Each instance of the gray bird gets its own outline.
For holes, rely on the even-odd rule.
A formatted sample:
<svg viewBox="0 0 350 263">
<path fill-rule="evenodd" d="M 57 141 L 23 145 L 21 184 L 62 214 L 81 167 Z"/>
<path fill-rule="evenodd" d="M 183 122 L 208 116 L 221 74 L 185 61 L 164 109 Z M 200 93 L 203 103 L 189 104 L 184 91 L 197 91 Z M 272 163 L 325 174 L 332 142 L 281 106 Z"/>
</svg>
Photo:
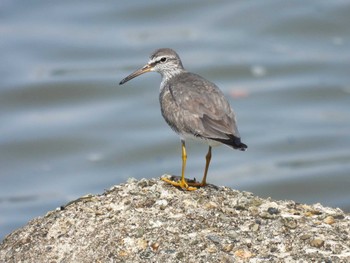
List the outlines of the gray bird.
<svg viewBox="0 0 350 263">
<path fill-rule="evenodd" d="M 227 100 L 219 88 L 211 82 L 196 74 L 186 71 L 183 66 L 179 56 L 174 50 L 167 48 L 162 48 L 154 51 L 150 56 L 148 63 L 125 78 L 119 84 L 121 85 L 130 80 L 144 73 L 155 71 L 161 74 L 162 78 L 159 97 L 162 115 L 170 127 L 180 136 L 182 145 L 182 172 L 181 179 L 177 181 L 163 177 L 162 180 L 175 186 L 188 190 L 195 190 L 199 187 L 205 186 L 207 174 L 211 158 L 211 147 L 223 144 L 235 149 L 244 151 L 248 148 L 241 140 L 237 127 L 235 115 Z M 185 143 L 186 139 L 193 139 L 201 141 L 209 145 L 203 179 L 201 182 L 187 182 L 185 178 L 185 170 L 187 157 Z"/>
</svg>

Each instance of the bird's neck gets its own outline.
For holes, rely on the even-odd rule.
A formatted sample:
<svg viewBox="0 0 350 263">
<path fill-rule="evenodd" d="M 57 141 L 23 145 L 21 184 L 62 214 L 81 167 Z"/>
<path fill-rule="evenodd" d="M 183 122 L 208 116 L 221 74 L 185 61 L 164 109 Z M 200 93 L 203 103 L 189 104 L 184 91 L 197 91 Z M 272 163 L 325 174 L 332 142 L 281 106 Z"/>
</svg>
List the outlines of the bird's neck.
<svg viewBox="0 0 350 263">
<path fill-rule="evenodd" d="M 160 72 L 162 79 L 160 87 L 160 92 L 162 92 L 162 91 L 169 81 L 173 78 L 185 72 L 185 70 L 180 68 L 179 69 L 175 69 L 171 71 L 166 71 Z"/>
<path fill-rule="evenodd" d="M 166 82 L 172 78 L 180 74 L 185 72 L 186 71 L 182 68 L 175 68 L 175 69 L 163 71 L 161 72 L 160 73 L 162 77 L 162 82 Z"/>
</svg>

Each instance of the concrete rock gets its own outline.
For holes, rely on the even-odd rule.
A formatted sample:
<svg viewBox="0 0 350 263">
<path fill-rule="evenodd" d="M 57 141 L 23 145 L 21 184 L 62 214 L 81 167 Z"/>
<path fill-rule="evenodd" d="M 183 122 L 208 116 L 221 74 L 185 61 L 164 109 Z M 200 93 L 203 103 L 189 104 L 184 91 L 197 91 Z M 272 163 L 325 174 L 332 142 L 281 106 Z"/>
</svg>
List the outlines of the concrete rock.
<svg viewBox="0 0 350 263">
<path fill-rule="evenodd" d="M 312 205 L 298 204 L 292 201 L 280 201 L 259 198 L 250 193 L 237 191 L 226 187 L 207 186 L 196 191 L 183 191 L 156 179 L 149 180 L 143 179 L 139 181 L 130 179 L 126 184 L 116 185 L 101 195 L 88 195 L 71 202 L 62 208 L 49 212 L 45 216 L 34 219 L 22 228 L 15 231 L 6 237 L 0 245 L 0 262 L 168 262 L 334 262 L 350 262 L 350 216 L 339 209 L 324 207 L 320 204 Z"/>
</svg>

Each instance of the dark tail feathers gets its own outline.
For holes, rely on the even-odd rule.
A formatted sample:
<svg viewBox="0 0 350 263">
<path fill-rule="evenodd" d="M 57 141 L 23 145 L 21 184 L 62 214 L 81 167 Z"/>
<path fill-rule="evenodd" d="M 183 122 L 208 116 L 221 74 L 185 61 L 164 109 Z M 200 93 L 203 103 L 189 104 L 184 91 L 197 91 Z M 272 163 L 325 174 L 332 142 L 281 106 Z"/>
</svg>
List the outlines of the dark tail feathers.
<svg viewBox="0 0 350 263">
<path fill-rule="evenodd" d="M 228 135 L 229 139 L 213 138 L 209 138 L 211 139 L 222 143 L 235 149 L 242 150 L 240 151 L 244 151 L 249 147 L 246 144 L 242 143 L 240 138 L 233 135 Z"/>
</svg>

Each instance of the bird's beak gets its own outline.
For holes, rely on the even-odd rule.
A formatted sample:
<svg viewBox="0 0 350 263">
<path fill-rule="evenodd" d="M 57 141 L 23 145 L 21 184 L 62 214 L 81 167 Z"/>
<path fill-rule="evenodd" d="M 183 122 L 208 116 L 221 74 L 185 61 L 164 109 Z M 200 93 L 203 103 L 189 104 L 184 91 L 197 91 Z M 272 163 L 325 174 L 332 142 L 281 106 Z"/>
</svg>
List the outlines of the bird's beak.
<svg viewBox="0 0 350 263">
<path fill-rule="evenodd" d="M 119 85 L 121 85 L 134 78 L 142 74 L 149 72 L 153 70 L 153 66 L 150 64 L 146 64 L 145 66 L 137 70 L 126 77 L 122 80 L 120 81 Z"/>
</svg>

